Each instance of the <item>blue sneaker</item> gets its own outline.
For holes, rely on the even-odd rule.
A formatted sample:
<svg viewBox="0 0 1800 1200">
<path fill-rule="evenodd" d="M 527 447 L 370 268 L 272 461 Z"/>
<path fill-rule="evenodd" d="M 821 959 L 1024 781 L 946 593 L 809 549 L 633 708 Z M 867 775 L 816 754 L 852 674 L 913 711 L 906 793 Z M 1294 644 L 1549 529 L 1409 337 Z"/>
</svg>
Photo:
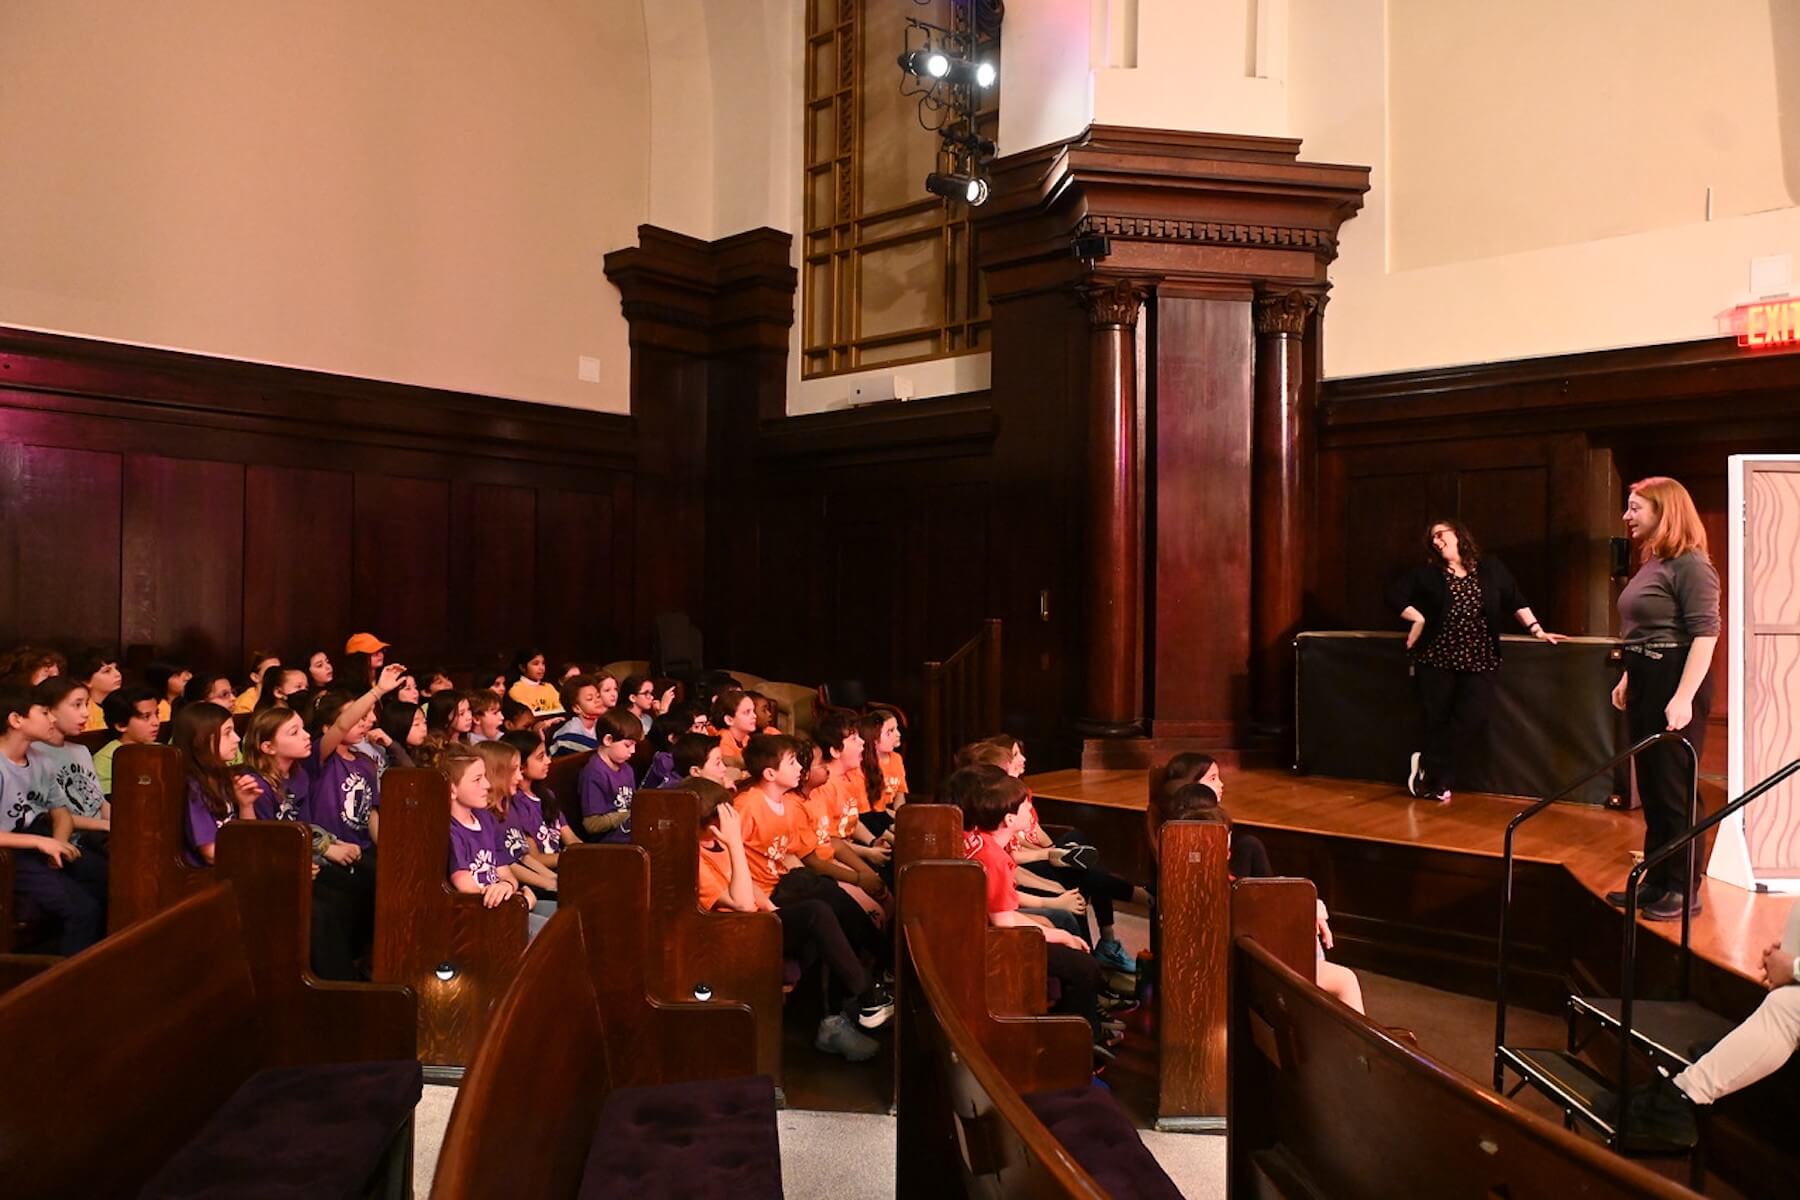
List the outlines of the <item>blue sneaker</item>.
<svg viewBox="0 0 1800 1200">
<path fill-rule="evenodd" d="M 1100 941 L 1094 949 L 1093 955 L 1103 965 L 1124 974 L 1136 974 L 1136 961 L 1127 954 L 1119 940 L 1115 938 L 1108 938 Z"/>
</svg>

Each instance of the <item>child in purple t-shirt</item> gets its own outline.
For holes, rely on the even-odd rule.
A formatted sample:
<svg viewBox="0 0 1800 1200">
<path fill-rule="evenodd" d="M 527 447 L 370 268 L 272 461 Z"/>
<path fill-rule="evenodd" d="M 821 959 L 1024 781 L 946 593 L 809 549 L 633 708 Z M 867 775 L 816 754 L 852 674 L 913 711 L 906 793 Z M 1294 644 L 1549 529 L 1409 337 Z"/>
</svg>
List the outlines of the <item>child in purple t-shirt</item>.
<svg viewBox="0 0 1800 1200">
<path fill-rule="evenodd" d="M 176 713 L 170 743 L 181 753 L 186 773 L 186 814 L 183 826 L 183 859 L 191 867 L 209 867 L 215 863 L 215 845 L 219 829 L 236 818 L 253 814 L 252 806 L 259 790 L 252 778 L 235 774 L 228 764 L 237 754 L 241 742 L 227 707 L 203 701 L 186 705 Z"/>
<path fill-rule="evenodd" d="M 481 743 L 475 747 L 485 766 L 489 787 L 488 810 L 498 823 L 504 850 L 503 862 L 512 867 L 517 882 L 543 895 L 554 895 L 558 886 L 557 875 L 540 857 L 537 837 L 543 820 L 534 800 L 527 803 L 530 811 L 521 812 L 513 807 L 514 793 L 522 788 L 524 776 L 519 748 L 502 738 Z"/>
<path fill-rule="evenodd" d="M 642 733 L 640 722 L 628 713 L 613 708 L 602 714 L 596 726 L 601 743 L 578 777 L 580 831 L 585 840 L 618 843 L 630 843 L 630 810 L 637 778 L 630 762 Z"/>
<path fill-rule="evenodd" d="M 549 902 L 539 903 L 528 887 L 522 886 L 508 862 L 501 825 L 489 810 L 490 786 L 484 759 L 470 747 L 451 742 L 436 764 L 450 785 L 450 831 L 447 870 L 450 885 L 458 892 L 481 895 L 484 907 L 493 909 L 521 895 L 532 912 L 528 916 L 528 933 L 535 936 L 555 907 Z"/>
<path fill-rule="evenodd" d="M 318 697 L 312 713 L 312 746 L 310 755 L 302 761 L 307 778 L 307 793 L 302 818 L 340 840 L 354 843 L 367 855 L 379 840 L 379 767 L 374 761 L 355 753 L 351 747 L 364 739 L 375 725 L 377 702 L 395 690 L 407 671 L 402 663 L 385 664 L 375 685 L 361 695 L 328 690 Z"/>
</svg>

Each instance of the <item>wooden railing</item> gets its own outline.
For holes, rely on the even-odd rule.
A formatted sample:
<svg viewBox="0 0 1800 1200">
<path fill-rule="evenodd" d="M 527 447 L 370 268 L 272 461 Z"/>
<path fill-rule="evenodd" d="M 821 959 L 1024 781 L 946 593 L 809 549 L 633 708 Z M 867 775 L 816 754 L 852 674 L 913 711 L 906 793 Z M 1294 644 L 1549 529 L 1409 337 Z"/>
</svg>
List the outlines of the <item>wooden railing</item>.
<svg viewBox="0 0 1800 1200">
<path fill-rule="evenodd" d="M 979 633 L 944 660 L 924 663 L 925 697 L 921 736 L 914 739 L 922 746 L 924 772 L 913 785 L 914 794 L 935 794 L 959 747 L 982 736 L 1000 732 L 1001 708 L 1001 620 L 986 618 Z"/>
</svg>

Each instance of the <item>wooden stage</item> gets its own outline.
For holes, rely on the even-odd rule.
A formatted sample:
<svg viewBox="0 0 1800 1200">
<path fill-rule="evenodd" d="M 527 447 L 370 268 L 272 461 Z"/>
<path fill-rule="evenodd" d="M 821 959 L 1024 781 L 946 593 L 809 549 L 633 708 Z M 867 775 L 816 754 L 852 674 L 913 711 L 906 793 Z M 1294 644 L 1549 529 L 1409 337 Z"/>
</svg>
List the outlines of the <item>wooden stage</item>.
<svg viewBox="0 0 1800 1200">
<path fill-rule="evenodd" d="M 1227 773 L 1223 801 L 1235 824 L 1266 837 L 1278 872 L 1312 873 L 1281 850 L 1299 838 L 1345 846 L 1398 847 L 1485 860 L 1496 878 L 1506 824 L 1528 801 L 1480 794 L 1458 794 L 1449 806 L 1415 799 L 1395 785 L 1295 775 L 1283 769 L 1245 768 Z M 1620 888 L 1643 838 L 1642 819 L 1635 814 L 1561 803 L 1524 826 L 1516 843 L 1519 856 L 1541 880 L 1543 869 L 1559 867 L 1604 908 L 1604 893 Z M 1135 855 L 1124 841 L 1143 826 L 1148 774 L 1140 770 L 1067 770 L 1026 777 L 1046 820 L 1071 823 L 1092 833 L 1111 862 L 1142 866 L 1143 834 Z M 1692 922 L 1692 944 L 1697 957 L 1754 984 L 1760 984 L 1762 951 L 1780 939 L 1793 897 L 1751 893 L 1708 879 L 1702 885 L 1703 910 Z M 1552 901 L 1528 888 L 1527 869 L 1522 868 L 1515 906 L 1543 908 Z M 1332 895 L 1326 880 L 1319 879 L 1322 895 L 1336 911 L 1356 913 L 1360 896 Z M 1644 929 L 1678 946 L 1680 922 L 1642 922 Z"/>
</svg>

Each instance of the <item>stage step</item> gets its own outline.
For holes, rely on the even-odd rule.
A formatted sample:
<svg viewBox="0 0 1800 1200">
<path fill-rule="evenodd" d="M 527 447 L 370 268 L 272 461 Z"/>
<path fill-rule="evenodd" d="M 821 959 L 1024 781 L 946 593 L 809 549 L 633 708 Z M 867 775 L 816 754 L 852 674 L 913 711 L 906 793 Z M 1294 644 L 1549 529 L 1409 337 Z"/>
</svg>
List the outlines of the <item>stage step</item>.
<svg viewBox="0 0 1800 1200">
<path fill-rule="evenodd" d="M 1612 1084 L 1591 1066 L 1570 1052 L 1559 1049 L 1502 1046 L 1497 1053 L 1505 1065 L 1571 1115 L 1593 1128 L 1617 1150 L 1617 1129 L 1609 1118 L 1601 1115 L 1603 1103 L 1612 1103 L 1615 1093 Z M 1653 1156 L 1691 1154 L 1693 1146 L 1645 1139 L 1641 1133 L 1634 1132 L 1627 1152 Z"/>
<path fill-rule="evenodd" d="M 1734 1022 L 1692 1002 L 1642 1000 L 1633 1002 L 1632 1023 L 1632 1040 L 1676 1074 L 1692 1064 L 1697 1046 L 1710 1047 L 1734 1028 Z M 1617 998 L 1571 996 L 1569 1002 L 1572 1016 L 1588 1019 L 1615 1034 L 1619 1027 L 1619 1002 Z"/>
</svg>

